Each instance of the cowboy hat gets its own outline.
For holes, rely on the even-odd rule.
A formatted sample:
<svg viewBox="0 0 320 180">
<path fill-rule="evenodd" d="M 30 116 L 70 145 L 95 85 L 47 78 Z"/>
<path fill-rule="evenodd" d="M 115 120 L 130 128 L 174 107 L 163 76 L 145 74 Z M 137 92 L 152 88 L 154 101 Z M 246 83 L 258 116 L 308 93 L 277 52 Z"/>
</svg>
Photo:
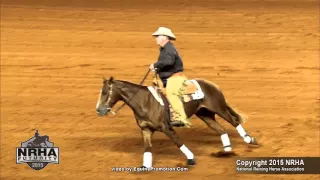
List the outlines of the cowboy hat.
<svg viewBox="0 0 320 180">
<path fill-rule="evenodd" d="M 157 31 L 152 34 L 152 36 L 157 36 L 161 35 L 168 36 L 170 39 L 175 40 L 176 40 L 176 38 L 174 34 L 172 33 L 171 29 L 164 27 L 159 27 Z"/>
</svg>

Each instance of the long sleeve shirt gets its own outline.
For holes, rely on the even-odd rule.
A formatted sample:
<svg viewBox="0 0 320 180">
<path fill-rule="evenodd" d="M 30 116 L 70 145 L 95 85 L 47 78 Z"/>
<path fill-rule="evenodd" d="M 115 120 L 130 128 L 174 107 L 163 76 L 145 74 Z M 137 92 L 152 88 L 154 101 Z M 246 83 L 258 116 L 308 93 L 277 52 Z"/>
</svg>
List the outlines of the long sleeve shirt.
<svg viewBox="0 0 320 180">
<path fill-rule="evenodd" d="M 158 61 L 154 64 L 154 68 L 156 68 L 159 75 L 163 83 L 164 87 L 166 87 L 166 83 L 168 78 L 173 74 L 179 72 L 183 72 L 184 68 L 183 69 L 183 64 L 182 60 L 173 44 L 169 41 L 164 46 L 160 48 L 160 54 L 158 58 Z"/>
</svg>

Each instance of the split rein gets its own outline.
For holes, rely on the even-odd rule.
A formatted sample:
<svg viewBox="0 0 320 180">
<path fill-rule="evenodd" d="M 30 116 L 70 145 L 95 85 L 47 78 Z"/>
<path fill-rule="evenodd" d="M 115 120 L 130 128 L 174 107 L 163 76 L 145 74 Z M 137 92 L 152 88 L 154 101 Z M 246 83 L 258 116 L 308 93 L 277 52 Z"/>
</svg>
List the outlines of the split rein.
<svg viewBox="0 0 320 180">
<path fill-rule="evenodd" d="M 111 108 L 108 108 L 110 113 L 115 114 L 126 105 L 125 101 L 118 109 L 115 110 L 117 111 L 112 111 Z M 150 69 L 149 69 L 142 80 L 139 85 L 142 85 L 148 76 L 150 72 Z M 137 92 L 129 99 L 127 103 L 129 103 L 137 94 L 140 90 L 142 88 L 139 88 Z M 157 73 L 155 69 L 154 73 L 155 71 L 154 75 L 155 73 L 155 78 L 158 78 L 157 77 Z M 158 86 L 158 83 L 155 84 Z M 156 79 L 156 83 L 157 81 L 157 79 Z"/>
</svg>

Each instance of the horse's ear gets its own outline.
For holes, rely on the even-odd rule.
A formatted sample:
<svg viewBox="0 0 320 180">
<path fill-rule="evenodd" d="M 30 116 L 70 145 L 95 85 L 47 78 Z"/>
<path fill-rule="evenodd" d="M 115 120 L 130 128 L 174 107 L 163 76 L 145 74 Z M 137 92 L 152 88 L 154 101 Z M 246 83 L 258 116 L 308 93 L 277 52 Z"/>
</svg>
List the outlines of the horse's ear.
<svg viewBox="0 0 320 180">
<path fill-rule="evenodd" d="M 102 80 L 103 78 L 103 83 L 105 84 L 107 80 L 103 75 Z"/>
<path fill-rule="evenodd" d="M 114 79 L 114 77 L 112 75 L 109 79 L 108 83 L 111 84 L 113 83 Z"/>
</svg>

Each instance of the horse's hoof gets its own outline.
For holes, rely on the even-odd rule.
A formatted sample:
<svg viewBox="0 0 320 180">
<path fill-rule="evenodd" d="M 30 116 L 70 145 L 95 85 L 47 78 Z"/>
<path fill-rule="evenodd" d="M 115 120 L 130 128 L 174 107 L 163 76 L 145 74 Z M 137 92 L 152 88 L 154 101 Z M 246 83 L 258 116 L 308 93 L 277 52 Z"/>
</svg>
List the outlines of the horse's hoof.
<svg viewBox="0 0 320 180">
<path fill-rule="evenodd" d="M 195 159 L 189 159 L 187 160 L 187 164 L 188 166 L 192 165 L 196 165 L 196 163 Z"/>
<path fill-rule="evenodd" d="M 251 137 L 251 142 L 248 144 L 255 145 L 259 145 L 256 138 L 255 137 Z"/>
<path fill-rule="evenodd" d="M 221 150 L 223 151 L 220 151 L 216 153 L 212 153 L 211 155 L 215 157 L 230 157 L 238 155 L 234 152 L 232 151 L 227 151 Z"/>
</svg>

